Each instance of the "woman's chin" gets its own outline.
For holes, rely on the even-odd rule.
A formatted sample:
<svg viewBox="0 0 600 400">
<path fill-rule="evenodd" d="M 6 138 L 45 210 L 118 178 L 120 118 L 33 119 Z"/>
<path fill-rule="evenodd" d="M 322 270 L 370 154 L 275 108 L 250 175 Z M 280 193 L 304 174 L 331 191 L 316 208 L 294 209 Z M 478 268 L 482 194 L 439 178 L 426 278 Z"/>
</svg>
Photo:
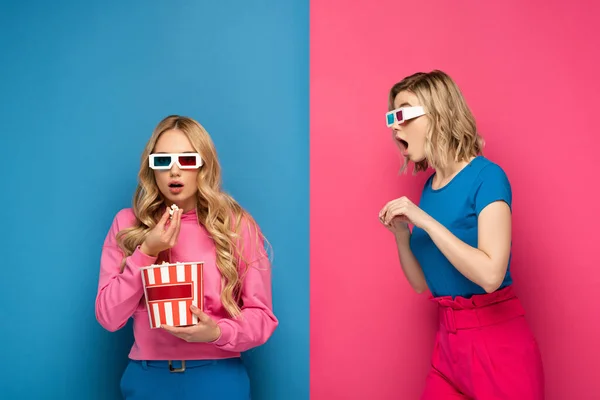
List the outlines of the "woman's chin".
<svg viewBox="0 0 600 400">
<path fill-rule="evenodd" d="M 406 156 L 408 160 L 416 164 L 417 163 L 419 163 L 425 160 L 427 158 L 423 156 L 416 156 L 412 154 L 407 154 L 407 156 Z"/>
</svg>

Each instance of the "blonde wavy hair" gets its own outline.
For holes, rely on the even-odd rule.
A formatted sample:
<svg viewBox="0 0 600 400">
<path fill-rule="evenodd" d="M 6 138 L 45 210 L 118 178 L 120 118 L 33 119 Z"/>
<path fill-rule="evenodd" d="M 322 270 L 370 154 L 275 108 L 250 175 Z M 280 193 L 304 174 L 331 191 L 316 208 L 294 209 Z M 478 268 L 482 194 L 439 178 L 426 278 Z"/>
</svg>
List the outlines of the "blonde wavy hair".
<svg viewBox="0 0 600 400">
<path fill-rule="evenodd" d="M 484 142 L 482 137 L 478 134 L 475 119 L 468 106 L 457 84 L 445 73 L 439 70 L 434 70 L 428 73 L 420 72 L 406 77 L 391 88 L 389 93 L 388 110 L 394 110 L 394 101 L 398 93 L 405 91 L 415 94 L 427 113 L 424 117 L 428 118 L 429 124 L 425 142 L 425 159 L 415 164 L 414 173 L 427 170 L 430 166 L 434 168 L 442 168 L 448 165 L 448 161 L 450 157 L 456 162 L 465 161 L 483 153 Z M 408 160 L 405 156 L 404 164 L 399 172 L 404 172 L 408 165 Z"/>
<path fill-rule="evenodd" d="M 124 254 L 121 272 L 124 267 L 125 258 L 133 253 L 137 246 L 141 245 L 150 231 L 155 227 L 165 209 L 164 200 L 156 184 L 153 170 L 149 168 L 149 158 L 159 138 L 164 132 L 175 129 L 185 133 L 195 150 L 201 155 L 203 162 L 197 177 L 197 213 L 198 223 L 204 226 L 215 243 L 216 251 L 216 263 L 222 277 L 222 285 L 221 300 L 224 307 L 232 317 L 240 315 L 241 310 L 240 306 L 241 286 L 246 270 L 242 271 L 240 265 L 242 258 L 247 266 L 266 256 L 266 252 L 261 251 L 268 242 L 253 219 L 232 197 L 221 190 L 221 170 L 213 141 L 203 126 L 193 119 L 183 116 L 171 115 L 162 120 L 156 127 L 145 148 L 142 155 L 137 187 L 133 199 L 133 209 L 136 219 L 134 226 L 120 231 L 117 236 L 117 242 Z M 245 260 L 242 255 L 244 243 L 240 243 L 240 230 L 247 228 L 254 234 L 259 250 L 255 252 L 259 259 Z M 160 254 L 159 258 L 168 259 L 170 255 Z"/>
</svg>

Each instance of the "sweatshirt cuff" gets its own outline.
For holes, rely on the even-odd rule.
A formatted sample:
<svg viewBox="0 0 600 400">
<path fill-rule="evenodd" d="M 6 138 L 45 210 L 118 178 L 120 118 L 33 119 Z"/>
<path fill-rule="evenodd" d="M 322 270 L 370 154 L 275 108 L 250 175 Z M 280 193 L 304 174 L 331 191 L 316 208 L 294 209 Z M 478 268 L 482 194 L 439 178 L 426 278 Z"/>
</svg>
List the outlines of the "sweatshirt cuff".
<svg viewBox="0 0 600 400">
<path fill-rule="evenodd" d="M 130 261 L 133 266 L 140 268 L 150 266 L 156 262 L 157 258 L 147 255 L 141 251 L 140 247 L 138 246 L 130 257 Z"/>
<path fill-rule="evenodd" d="M 218 339 L 211 343 L 217 346 L 222 346 L 227 345 L 230 341 L 233 335 L 233 327 L 229 324 L 227 320 L 223 319 L 217 322 L 218 327 L 219 326 L 221 334 Z"/>
</svg>

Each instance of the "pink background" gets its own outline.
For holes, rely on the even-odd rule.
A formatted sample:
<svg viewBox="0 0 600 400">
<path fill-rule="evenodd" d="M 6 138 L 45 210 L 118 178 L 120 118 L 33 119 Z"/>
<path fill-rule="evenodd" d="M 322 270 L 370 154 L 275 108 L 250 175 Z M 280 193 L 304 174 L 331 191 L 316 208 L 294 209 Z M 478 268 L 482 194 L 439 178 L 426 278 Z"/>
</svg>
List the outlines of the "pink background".
<svg viewBox="0 0 600 400">
<path fill-rule="evenodd" d="M 426 174 L 397 176 L 400 160 L 384 122 L 388 89 L 397 81 L 410 73 L 438 68 L 450 73 L 461 87 L 477 119 L 479 128 L 487 143 L 485 155 L 505 168 L 512 183 L 514 197 L 513 272 L 517 288 L 543 352 L 549 400 L 600 399 L 600 296 L 600 273 L 598 233 L 598 162 L 592 161 L 598 152 L 600 132 L 591 119 L 600 113 L 598 98 L 600 93 L 598 51 L 600 7 L 591 0 L 572 7 L 561 1 L 528 2 L 370 1 L 312 0 L 311 11 L 311 399 L 417 399 L 422 390 L 432 348 L 436 314 L 426 295 L 414 294 L 402 274 L 391 234 L 380 226 L 376 215 L 385 202 L 405 194 L 417 202 Z"/>
</svg>

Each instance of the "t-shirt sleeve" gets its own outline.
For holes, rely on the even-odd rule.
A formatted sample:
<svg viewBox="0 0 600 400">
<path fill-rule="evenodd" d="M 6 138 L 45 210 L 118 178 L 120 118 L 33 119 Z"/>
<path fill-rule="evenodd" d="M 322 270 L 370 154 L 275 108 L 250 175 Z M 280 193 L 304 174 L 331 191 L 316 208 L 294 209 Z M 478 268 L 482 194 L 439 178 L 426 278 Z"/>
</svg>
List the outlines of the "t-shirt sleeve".
<svg viewBox="0 0 600 400">
<path fill-rule="evenodd" d="M 512 189 L 508 177 L 502 168 L 496 164 L 490 164 L 480 171 L 479 187 L 475 195 L 475 210 L 478 217 L 482 210 L 490 204 L 497 201 L 505 201 L 512 210 Z"/>
</svg>

